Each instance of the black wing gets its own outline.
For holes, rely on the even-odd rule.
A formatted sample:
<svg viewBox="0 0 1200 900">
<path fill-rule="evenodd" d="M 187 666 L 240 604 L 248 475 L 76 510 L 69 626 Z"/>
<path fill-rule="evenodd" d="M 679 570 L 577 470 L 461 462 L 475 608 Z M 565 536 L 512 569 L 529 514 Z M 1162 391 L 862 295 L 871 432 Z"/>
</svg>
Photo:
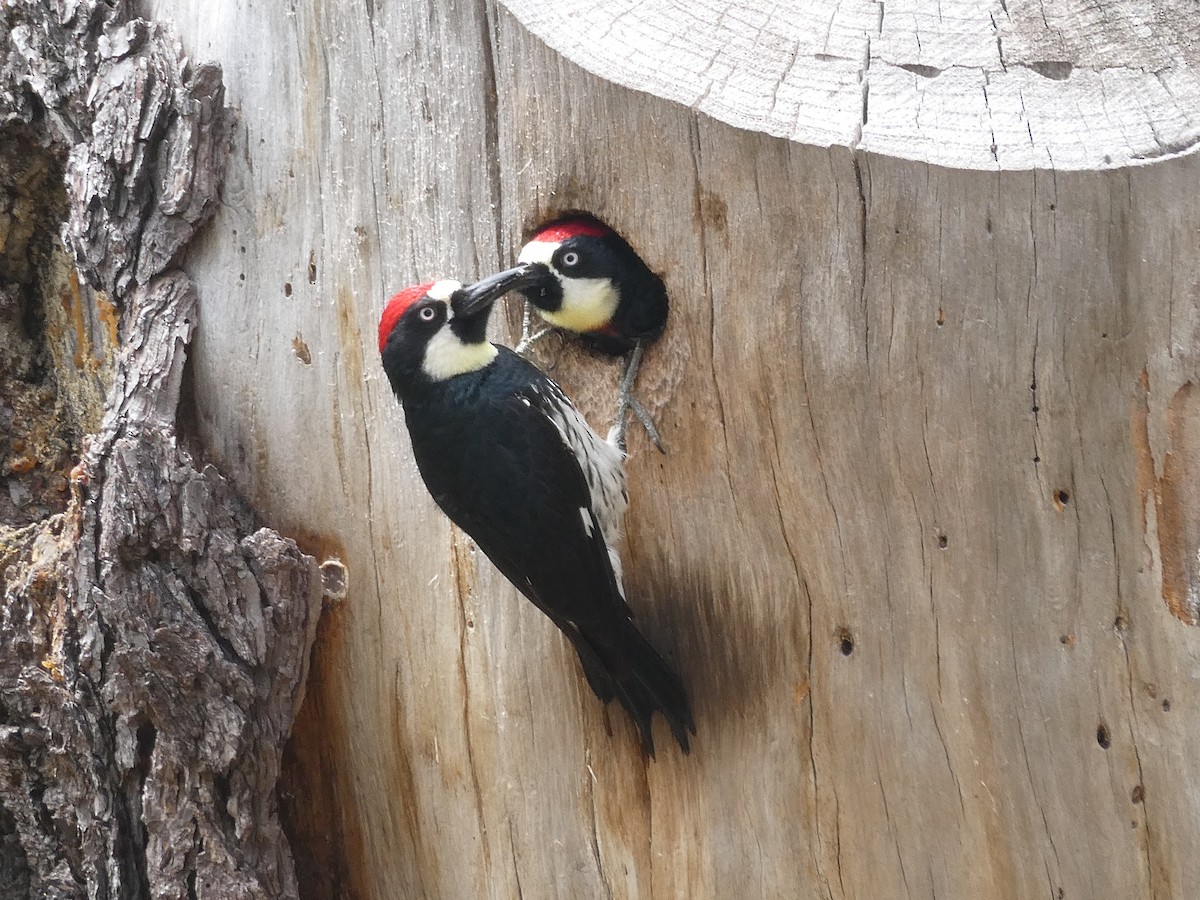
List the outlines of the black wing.
<svg viewBox="0 0 1200 900">
<path fill-rule="evenodd" d="M 653 713 L 661 710 L 685 753 L 695 728 L 686 691 L 677 675 L 632 624 L 631 613 L 621 593 L 586 478 L 577 457 L 539 401 L 552 395 L 551 382 L 531 365 L 504 350 L 494 365 L 474 379 L 462 380 L 445 390 L 454 392 L 453 401 L 423 409 L 419 403 L 406 404 L 407 420 L 419 469 L 435 501 L 479 546 L 499 570 L 562 630 L 575 647 L 591 688 L 603 702 L 616 697 L 632 716 L 648 753 L 654 752 L 650 723 Z"/>
<path fill-rule="evenodd" d="M 505 393 L 497 403 L 494 392 L 486 392 L 492 399 L 486 403 L 467 403 L 460 428 L 441 422 L 442 439 L 432 442 L 438 451 L 423 453 L 416 433 L 412 434 L 417 461 L 430 492 L 442 510 L 472 538 L 503 574 L 524 594 L 560 626 L 571 621 L 584 630 L 609 624 L 614 613 L 627 620 L 630 614 L 616 582 L 604 535 L 592 506 L 591 495 L 580 465 L 551 420 L 527 397 L 518 392 Z"/>
</svg>

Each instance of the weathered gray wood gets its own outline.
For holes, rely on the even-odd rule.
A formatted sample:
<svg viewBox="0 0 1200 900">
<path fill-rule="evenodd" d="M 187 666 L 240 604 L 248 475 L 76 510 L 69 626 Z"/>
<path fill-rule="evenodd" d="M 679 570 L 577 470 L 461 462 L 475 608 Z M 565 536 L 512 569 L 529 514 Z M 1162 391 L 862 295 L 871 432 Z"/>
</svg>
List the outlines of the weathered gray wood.
<svg viewBox="0 0 1200 900">
<path fill-rule="evenodd" d="M 195 358 L 199 428 L 215 457 L 276 526 L 343 553 L 353 580 L 345 601 L 326 616 L 291 758 L 288 803 L 310 897 L 389 897 L 1185 897 L 1200 878 L 1197 743 L 1196 501 L 1193 495 L 1200 265 L 1200 155 L 1106 171 L 960 171 L 839 146 L 813 147 L 739 129 L 589 75 L 551 51 L 498 5 L 231 5 L 218 20 L 205 2 L 161 4 L 195 55 L 219 61 L 240 120 L 225 203 L 187 264 L 205 299 Z M 693 756 L 644 761 L 628 722 L 597 707 L 562 640 L 439 515 L 421 485 L 374 349 L 377 316 L 388 291 L 441 274 L 476 275 L 512 260 L 525 227 L 570 206 L 591 209 L 619 227 L 666 277 L 676 308 L 668 333 L 649 353 L 639 388 L 664 430 L 665 458 L 634 437 L 626 566 L 631 601 L 645 630 L 677 661 L 695 696 L 699 731 Z M 552 338 L 537 354 L 600 426 L 610 416 L 616 368 Z M 1104 133 L 1071 167 L 1128 160 L 1134 146 Z M 924 122 L 913 119 L 902 143 L 936 159 Z M 1064 22 L 1064 42 L 1086 42 Z"/>
<path fill-rule="evenodd" d="M 279 826 L 275 791 L 284 741 L 300 704 L 321 604 L 322 580 L 316 561 L 274 531 L 258 527 L 253 511 L 214 467 L 196 459 L 194 436 L 176 422 L 195 417 L 180 392 L 199 299 L 190 278 L 171 264 L 212 212 L 225 162 L 228 128 L 219 69 L 189 66 L 169 29 L 131 16 L 123 3 L 6 4 L 0 52 L 0 242 L 9 252 L 0 262 L 0 425 L 0 484 L 9 496 L 0 513 L 0 894 L 7 898 L 234 898 L 298 896 L 292 858 Z M 83 450 L 66 495 L 64 459 Z M 65 158 L 66 198 L 53 178 Z M 62 224 L 66 247 L 50 232 Z"/>
<path fill-rule="evenodd" d="M 962 0 L 930 4 L 868 0 L 785 0 L 770 5 L 747 0 L 649 0 L 597 3 L 590 0 L 498 0 L 533 33 L 585 69 L 623 85 L 679 102 L 732 125 L 819 146 L 839 145 L 947 166 L 978 169 L 1099 169 L 1181 152 L 1200 143 L 1200 24 L 1194 7 L 1184 3 L 1153 4 L 1140 0 L 1046 3 Z"/>
</svg>

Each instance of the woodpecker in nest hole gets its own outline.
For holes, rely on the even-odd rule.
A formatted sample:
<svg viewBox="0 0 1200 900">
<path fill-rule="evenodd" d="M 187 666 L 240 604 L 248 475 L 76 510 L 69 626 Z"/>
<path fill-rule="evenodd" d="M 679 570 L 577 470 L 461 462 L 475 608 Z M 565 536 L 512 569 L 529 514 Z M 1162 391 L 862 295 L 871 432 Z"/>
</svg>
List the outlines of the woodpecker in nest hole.
<svg viewBox="0 0 1200 900">
<path fill-rule="evenodd" d="M 614 437 L 624 450 L 626 413 L 632 410 L 658 449 L 663 450 L 659 433 L 645 407 L 633 396 L 632 389 L 646 346 L 663 334 L 670 306 L 664 283 L 621 236 L 595 217 L 584 213 L 572 213 L 541 226 L 521 250 L 517 262 L 533 265 L 534 276 L 519 290 L 527 302 L 549 324 L 578 334 L 586 345 L 609 355 L 624 356 Z M 551 329 L 531 335 L 527 309 L 524 332 L 516 352 L 524 352 Z"/>
</svg>

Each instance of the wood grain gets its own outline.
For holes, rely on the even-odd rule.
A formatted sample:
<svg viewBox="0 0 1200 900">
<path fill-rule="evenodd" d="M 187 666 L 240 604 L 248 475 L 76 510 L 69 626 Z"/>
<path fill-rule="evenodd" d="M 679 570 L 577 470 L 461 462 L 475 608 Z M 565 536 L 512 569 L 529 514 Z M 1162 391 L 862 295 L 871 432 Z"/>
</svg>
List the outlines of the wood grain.
<svg viewBox="0 0 1200 900">
<path fill-rule="evenodd" d="M 1104 168 L 1182 152 L 1200 142 L 1200 53 L 1194 9 L 1184 3 L 1150 4 L 1136 0 L 1055 3 L 957 0 L 932 4 L 867 0 L 759 3 L 743 0 L 621 2 L 498 0 L 535 35 L 583 68 L 613 82 L 679 103 L 734 126 L 819 146 L 843 146 L 951 167 L 1000 170 L 1051 167 L 1059 170 Z"/>
<path fill-rule="evenodd" d="M 292 856 L 279 824 L 275 791 L 284 741 L 301 702 L 323 593 L 318 562 L 271 529 L 261 528 L 243 497 L 198 453 L 184 374 L 199 303 L 195 284 L 172 263 L 213 211 L 225 164 L 229 121 L 218 68 L 189 64 L 169 27 L 137 18 L 125 4 L 86 0 L 72 4 L 6 3 L 0 35 L 0 173 L 0 242 L 29 248 L 24 265 L 0 264 L 0 313 L 6 345 L 0 357 L 0 419 L 6 464 L 10 450 L 27 454 L 0 472 L 0 483 L 12 501 L 0 510 L 0 896 L 33 900 L 298 896 Z"/>
<path fill-rule="evenodd" d="M 891 64 L 919 98 L 1000 63 L 968 22 L 906 58 L 903 20 L 883 21 L 896 55 L 871 64 L 871 129 L 849 150 L 861 112 L 860 53 L 847 51 L 847 92 L 809 106 L 807 89 L 788 102 L 830 130 L 804 144 L 734 127 L 674 103 L 594 77 L 548 48 L 501 5 L 226 4 L 162 3 L 194 56 L 219 61 L 240 120 L 227 188 L 212 227 L 185 261 L 203 297 L 194 361 L 200 431 L 209 451 L 276 528 L 343 551 L 352 587 L 323 630 L 287 790 L 299 799 L 288 827 L 317 870 L 302 888 L 311 897 L 1185 897 L 1198 879 L 1195 669 L 1200 646 L 1166 587 L 1192 589 L 1196 510 L 1191 478 L 1200 266 L 1198 155 L 1114 169 L 1157 146 L 1111 124 L 1083 130 L 1063 95 L 1022 120 L 1028 154 L 982 136 L 987 109 L 950 90 L 929 119 L 889 113 L 876 89 Z M 641 625 L 679 666 L 695 697 L 698 731 L 694 754 L 644 760 L 629 723 L 594 702 L 561 638 L 437 512 L 421 485 L 373 344 L 378 311 L 390 290 L 444 274 L 472 277 L 511 261 L 528 226 L 566 207 L 588 208 L 620 228 L 666 279 L 675 308 L 666 336 L 648 354 L 639 389 L 664 431 L 665 457 L 634 436 L 626 582 Z M 537 355 L 599 426 L 611 416 L 616 367 L 552 338 Z M 1109 85 L 1122 58 L 1155 60 L 1162 29 L 1087 61 L 1063 81 L 1026 67 L 1003 84 Z M 731 66 L 730 79 L 748 119 L 770 108 L 757 73 Z M 1029 40 L 1029 66 L 1094 42 L 1064 21 L 1061 53 Z M 658 72 L 693 72 L 685 46 L 652 60 Z M 594 8 L 563 5 L 580 40 L 594 33 Z M 957 76 L 951 56 L 960 38 L 974 71 Z M 1193 101 L 1182 115 L 1166 146 L 1195 126 Z M 847 6 L 845 38 L 865 28 Z M 950 67 L 938 77 L 899 66 Z M 1182 64 L 1163 78 L 1193 78 Z"/>
</svg>

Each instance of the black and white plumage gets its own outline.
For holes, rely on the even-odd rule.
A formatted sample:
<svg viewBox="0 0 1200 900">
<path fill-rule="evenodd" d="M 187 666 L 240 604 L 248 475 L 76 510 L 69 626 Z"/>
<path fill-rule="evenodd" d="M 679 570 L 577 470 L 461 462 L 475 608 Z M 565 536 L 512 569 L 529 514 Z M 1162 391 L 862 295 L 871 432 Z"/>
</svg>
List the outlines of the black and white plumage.
<svg viewBox="0 0 1200 900">
<path fill-rule="evenodd" d="M 660 451 L 662 447 L 658 431 L 645 408 L 631 393 L 646 346 L 662 335 L 669 315 L 669 299 L 663 280 L 652 271 L 625 239 L 595 217 L 585 213 L 571 213 L 542 225 L 521 250 L 517 261 L 531 265 L 531 275 L 520 289 L 525 300 L 549 324 L 578 334 L 587 345 L 606 354 L 626 357 L 620 383 L 615 438 L 624 447 L 625 412 L 632 410 Z M 550 329 L 531 335 L 528 315 L 518 353 L 528 348 Z"/>
<path fill-rule="evenodd" d="M 543 375 L 542 380 L 520 396 L 521 403 L 540 412 L 553 424 L 565 446 L 571 450 L 587 484 L 591 502 L 590 508 L 599 524 L 622 596 L 624 596 L 619 548 L 622 535 L 622 522 L 628 503 L 624 466 L 624 453 L 614 443 L 600 438 L 574 406 L 556 382 Z M 589 516 L 581 508 L 581 519 L 590 532 Z"/>
<path fill-rule="evenodd" d="M 517 354 L 487 342 L 484 333 L 492 301 L 527 277 L 530 268 L 523 266 L 466 288 L 450 280 L 411 288 L 392 297 L 380 321 L 379 343 L 384 368 L 404 411 L 418 469 L 438 506 L 473 539 L 499 570 L 562 630 L 576 650 L 589 685 L 603 702 L 616 698 L 635 720 L 645 749 L 653 756 L 650 717 L 661 711 L 684 752 L 695 729 L 687 693 L 677 675 L 637 630 L 622 590 L 618 546 L 626 499 L 622 451 L 596 435 L 555 382 Z"/>
</svg>

